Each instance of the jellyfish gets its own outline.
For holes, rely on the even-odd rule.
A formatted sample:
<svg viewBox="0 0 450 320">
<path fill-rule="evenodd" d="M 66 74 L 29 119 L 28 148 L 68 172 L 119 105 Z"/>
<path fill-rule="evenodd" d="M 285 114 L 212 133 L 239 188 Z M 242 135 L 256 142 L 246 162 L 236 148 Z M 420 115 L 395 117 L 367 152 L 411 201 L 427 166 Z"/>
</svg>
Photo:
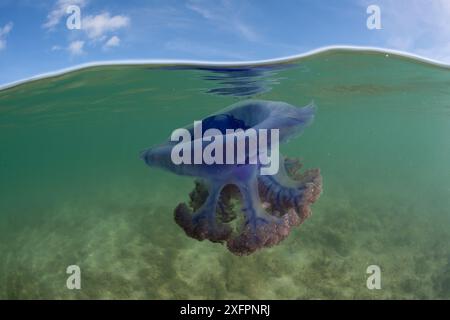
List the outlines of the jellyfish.
<svg viewBox="0 0 450 320">
<path fill-rule="evenodd" d="M 220 141 L 223 157 L 234 160 L 239 156 L 234 148 L 227 148 L 230 129 L 236 131 L 254 129 L 258 139 L 268 130 L 277 130 L 277 139 L 269 138 L 265 146 L 258 145 L 255 152 L 246 147 L 245 161 L 220 161 L 208 164 L 196 162 L 174 163 L 173 158 L 173 149 L 179 143 L 172 139 L 142 152 L 141 157 L 147 165 L 164 169 L 179 175 L 195 177 L 195 187 L 189 195 L 190 203 L 181 203 L 174 209 L 174 217 L 176 222 L 188 236 L 201 241 L 205 240 L 225 244 L 229 251 L 237 255 L 248 255 L 260 249 L 277 245 L 288 236 L 292 228 L 299 225 L 311 215 L 311 206 L 320 196 L 322 189 L 322 178 L 319 169 L 309 169 L 301 172 L 302 165 L 298 159 L 289 158 L 277 153 L 278 171 L 272 174 L 263 174 L 261 169 L 268 164 L 262 161 L 260 156 L 267 155 L 280 145 L 299 135 L 313 120 L 315 111 L 314 103 L 301 108 L 283 102 L 258 100 L 247 100 L 232 105 L 202 120 L 201 137 L 184 143 L 183 147 L 190 151 L 188 158 L 193 159 L 195 146 L 204 148 L 215 141 Z M 194 121 L 194 125 L 184 128 L 195 137 L 196 126 Z M 209 132 L 214 132 L 214 139 L 209 136 L 206 140 L 204 134 Z M 249 137 L 240 135 L 243 140 Z"/>
</svg>

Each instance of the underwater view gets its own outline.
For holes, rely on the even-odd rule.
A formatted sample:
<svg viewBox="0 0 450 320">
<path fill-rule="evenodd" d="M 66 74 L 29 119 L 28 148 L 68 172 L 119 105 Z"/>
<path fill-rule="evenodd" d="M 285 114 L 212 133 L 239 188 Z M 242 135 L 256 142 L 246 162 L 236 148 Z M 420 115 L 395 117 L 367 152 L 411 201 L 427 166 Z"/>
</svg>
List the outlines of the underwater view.
<svg viewBox="0 0 450 320">
<path fill-rule="evenodd" d="M 384 51 L 335 48 L 308 55 L 271 62 L 248 64 L 152 63 L 91 66 L 19 84 L 0 90 L 0 299 L 450 299 L 450 68 Z M 190 216 L 207 198 L 196 174 L 182 175 L 153 166 L 146 151 L 167 141 L 175 129 L 188 126 L 201 119 L 212 119 L 228 126 L 253 125 L 230 111 L 237 118 L 207 118 L 238 106 L 256 105 L 259 109 L 244 109 L 245 118 L 266 117 L 283 103 L 277 118 L 286 125 L 293 112 L 302 112 L 301 135 L 282 140 L 292 132 L 280 130 L 280 154 L 301 166 L 299 177 L 287 170 L 299 187 L 291 202 L 261 192 L 272 184 L 259 177 L 259 194 L 274 209 L 297 211 L 290 218 L 301 219 L 283 229 L 257 229 L 267 242 L 253 243 L 247 230 L 224 231 L 196 223 Z M 220 226 L 254 219 L 247 212 L 264 205 L 241 194 L 238 209 L 222 214 Z M 82 290 L 66 290 L 66 267 L 79 265 L 82 275 Z M 375 265 L 381 269 L 381 290 L 367 290 L 368 267 Z M 230 200 L 216 197 L 216 203 L 229 205 L 238 192 L 228 188 Z M 223 172 L 208 172 L 207 177 L 224 176 Z"/>
</svg>

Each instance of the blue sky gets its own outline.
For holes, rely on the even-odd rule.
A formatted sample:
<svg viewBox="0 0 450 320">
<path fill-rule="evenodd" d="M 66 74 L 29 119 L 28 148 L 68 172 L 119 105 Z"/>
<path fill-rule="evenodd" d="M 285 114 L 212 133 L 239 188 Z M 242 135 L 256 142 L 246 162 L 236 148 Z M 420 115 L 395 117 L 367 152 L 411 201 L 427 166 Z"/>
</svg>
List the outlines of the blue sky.
<svg viewBox="0 0 450 320">
<path fill-rule="evenodd" d="M 102 0 L 0 0 L 0 85 L 39 74 L 91 61 L 137 59 L 184 59 L 229 61 L 267 59 L 297 54 L 323 46 L 340 45 L 376 46 L 411 52 L 430 58 L 450 63 L 450 0 L 226 0 L 132 0 L 124 1 Z M 81 12 L 81 30 L 69 30 L 65 23 L 69 16 L 64 10 L 71 4 L 80 6 Z M 371 4 L 379 5 L 381 12 L 381 30 L 369 30 L 366 25 L 367 16 L 366 9 Z"/>
</svg>

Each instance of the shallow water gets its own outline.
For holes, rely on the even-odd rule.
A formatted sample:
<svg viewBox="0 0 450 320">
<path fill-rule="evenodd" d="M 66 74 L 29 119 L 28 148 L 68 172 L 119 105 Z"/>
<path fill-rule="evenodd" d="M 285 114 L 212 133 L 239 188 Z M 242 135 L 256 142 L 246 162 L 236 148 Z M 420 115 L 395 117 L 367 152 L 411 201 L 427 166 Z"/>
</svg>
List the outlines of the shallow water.
<svg viewBox="0 0 450 320">
<path fill-rule="evenodd" d="M 155 298 L 170 299 L 237 298 L 268 299 L 365 298 L 450 298 L 450 70 L 410 59 L 381 53 L 332 50 L 277 65 L 239 68 L 161 66 L 155 65 L 94 67 L 20 85 L 0 92 L 0 298 Z M 194 180 L 147 167 L 138 157 L 141 150 L 165 140 L 173 130 L 200 119 L 235 102 L 247 98 L 284 101 L 301 107 L 314 100 L 318 107 L 315 121 L 302 135 L 282 147 L 283 154 L 303 158 L 306 168 L 320 167 L 324 181 L 323 195 L 313 206 L 313 215 L 281 244 L 246 257 L 233 256 L 222 245 L 188 238 L 173 220 L 173 210 L 178 203 L 187 201 Z M 82 271 L 82 290 L 66 289 L 66 266 L 79 265 Z M 366 267 L 379 264 L 382 271 L 382 290 L 367 290 Z"/>
</svg>

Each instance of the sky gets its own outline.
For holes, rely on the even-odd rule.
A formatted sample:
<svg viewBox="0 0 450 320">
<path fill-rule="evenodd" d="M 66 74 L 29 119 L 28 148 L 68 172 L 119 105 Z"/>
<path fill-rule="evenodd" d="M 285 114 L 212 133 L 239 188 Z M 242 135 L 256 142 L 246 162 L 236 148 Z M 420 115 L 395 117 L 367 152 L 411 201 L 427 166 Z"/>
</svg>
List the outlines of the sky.
<svg viewBox="0 0 450 320">
<path fill-rule="evenodd" d="M 270 59 L 303 53 L 323 46 L 341 45 L 372 46 L 405 51 L 450 64 L 450 0 L 237 0 L 39 0 L 0 0 L 0 85 L 37 75 L 93 61 L 143 59 L 168 59 L 222 61 L 241 61 Z M 375 4 L 380 10 L 381 29 L 368 29 L 367 24 L 368 15 L 367 7 Z M 73 22 L 73 14 L 65 12 L 70 5 L 80 8 L 80 29 L 69 29 L 66 21 Z"/>
</svg>

